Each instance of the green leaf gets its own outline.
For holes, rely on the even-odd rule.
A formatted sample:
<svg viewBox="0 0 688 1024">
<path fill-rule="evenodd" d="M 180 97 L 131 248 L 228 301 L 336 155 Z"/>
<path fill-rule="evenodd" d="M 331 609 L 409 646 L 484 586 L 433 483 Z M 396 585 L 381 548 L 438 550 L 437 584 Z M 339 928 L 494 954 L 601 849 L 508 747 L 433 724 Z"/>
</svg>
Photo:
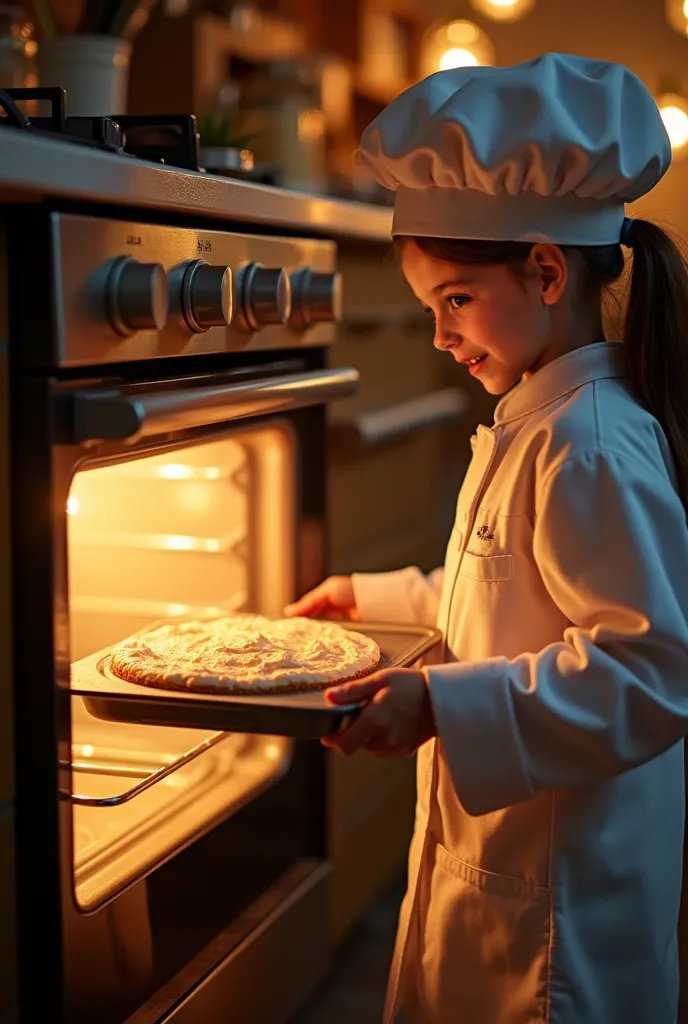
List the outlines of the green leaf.
<svg viewBox="0 0 688 1024">
<path fill-rule="evenodd" d="M 223 111 L 209 111 L 199 119 L 199 133 L 202 145 L 206 147 L 227 147 L 241 149 L 245 148 L 257 137 L 256 133 L 241 133 L 238 129 L 236 115 Z"/>
</svg>

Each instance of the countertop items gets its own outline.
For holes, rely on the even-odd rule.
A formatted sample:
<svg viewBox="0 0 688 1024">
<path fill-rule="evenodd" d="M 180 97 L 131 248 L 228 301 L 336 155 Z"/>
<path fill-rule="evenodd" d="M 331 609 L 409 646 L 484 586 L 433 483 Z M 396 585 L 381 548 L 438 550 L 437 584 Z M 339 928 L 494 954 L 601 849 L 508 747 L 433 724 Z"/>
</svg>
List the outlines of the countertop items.
<svg viewBox="0 0 688 1024">
<path fill-rule="evenodd" d="M 174 214 L 195 215 L 302 232 L 336 238 L 351 238 L 374 242 L 389 242 L 391 234 L 392 210 L 362 203 L 349 202 L 227 179 L 205 173 L 173 168 L 81 146 L 60 139 L 4 127 L 0 136 L 0 203 L 39 201 L 46 197 L 56 197 L 77 201 L 164 210 Z"/>
</svg>

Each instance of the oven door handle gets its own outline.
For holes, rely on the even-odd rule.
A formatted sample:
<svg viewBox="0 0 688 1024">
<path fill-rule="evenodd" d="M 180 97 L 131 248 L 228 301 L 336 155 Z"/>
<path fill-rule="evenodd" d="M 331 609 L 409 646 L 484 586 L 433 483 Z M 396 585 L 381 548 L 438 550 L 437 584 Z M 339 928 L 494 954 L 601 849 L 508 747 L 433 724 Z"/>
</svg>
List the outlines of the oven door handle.
<svg viewBox="0 0 688 1024">
<path fill-rule="evenodd" d="M 132 444 L 144 438 L 322 403 L 355 393 L 360 376 L 355 368 L 343 367 L 281 376 L 240 384 L 231 383 L 170 391 L 130 394 L 114 389 L 84 389 L 61 395 L 59 409 L 64 413 L 56 417 L 56 432 L 61 442 L 75 444 L 106 439 L 119 440 Z"/>
</svg>

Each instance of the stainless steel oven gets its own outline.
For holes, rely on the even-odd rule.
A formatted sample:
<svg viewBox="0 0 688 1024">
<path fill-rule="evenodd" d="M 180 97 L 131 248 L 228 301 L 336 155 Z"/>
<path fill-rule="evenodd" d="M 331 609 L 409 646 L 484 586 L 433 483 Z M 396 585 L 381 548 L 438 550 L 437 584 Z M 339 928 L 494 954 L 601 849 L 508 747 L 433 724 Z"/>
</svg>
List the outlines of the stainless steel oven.
<svg viewBox="0 0 688 1024">
<path fill-rule="evenodd" d="M 326 403 L 356 388 L 355 370 L 327 368 L 327 355 L 340 305 L 335 246 L 329 242 L 146 223 L 40 208 L 17 211 L 9 224 L 11 452 L 18 933 L 21 1019 L 90 1024 L 235 1021 L 244 1024 L 285 1021 L 328 967 L 330 932 L 324 806 L 324 763 L 320 744 L 280 735 L 151 723 L 143 709 L 124 720 L 96 714 L 78 684 L 85 665 L 107 646 L 161 619 L 245 610 L 279 615 L 285 603 L 321 578 L 325 570 Z"/>
</svg>

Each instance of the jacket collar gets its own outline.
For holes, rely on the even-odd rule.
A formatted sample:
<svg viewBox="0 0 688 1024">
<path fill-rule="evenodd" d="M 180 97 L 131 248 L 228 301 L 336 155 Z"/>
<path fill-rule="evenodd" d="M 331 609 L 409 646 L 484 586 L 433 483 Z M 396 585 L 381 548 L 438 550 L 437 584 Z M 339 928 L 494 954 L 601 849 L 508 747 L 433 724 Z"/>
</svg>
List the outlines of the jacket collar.
<svg viewBox="0 0 688 1024">
<path fill-rule="evenodd" d="M 628 376 L 623 344 L 615 342 L 600 342 L 571 351 L 549 363 L 530 377 L 515 385 L 500 401 L 495 409 L 494 424 L 499 425 L 532 414 L 585 384 L 598 379 Z"/>
</svg>

